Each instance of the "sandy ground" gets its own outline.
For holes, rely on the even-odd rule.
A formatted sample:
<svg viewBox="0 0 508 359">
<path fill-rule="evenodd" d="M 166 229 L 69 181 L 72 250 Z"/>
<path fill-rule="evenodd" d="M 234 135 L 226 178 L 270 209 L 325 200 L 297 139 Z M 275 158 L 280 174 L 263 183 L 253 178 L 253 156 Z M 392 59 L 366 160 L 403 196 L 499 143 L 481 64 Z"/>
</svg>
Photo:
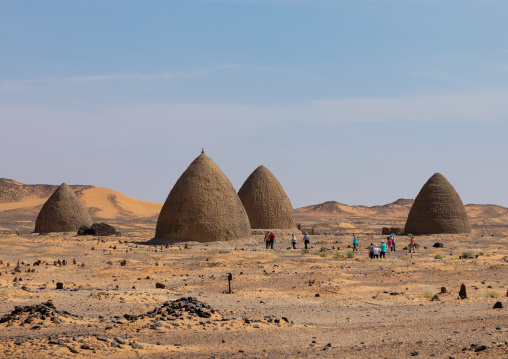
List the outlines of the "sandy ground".
<svg viewBox="0 0 508 359">
<path fill-rule="evenodd" d="M 397 251 L 380 260 L 369 260 L 365 247 L 371 242 L 380 243 L 383 236 L 359 235 L 360 251 L 351 258 L 347 257 L 351 236 L 312 236 L 310 252 L 303 254 L 301 241 L 292 251 L 289 237 L 277 240 L 274 250 L 266 250 L 259 235 L 254 244 L 216 244 L 181 243 L 167 247 L 143 245 L 153 236 L 153 231 L 125 232 L 119 237 L 78 237 L 73 234 L 25 235 L 0 235 L 0 318 L 11 313 L 15 307 L 45 303 L 51 300 L 59 313 L 56 322 L 35 317 L 30 321 L 28 312 L 0 324 L 0 357 L 13 358 L 53 357 L 134 358 L 315 358 L 406 358 L 411 356 L 441 358 L 508 358 L 508 309 L 492 309 L 497 300 L 507 306 L 508 274 L 507 237 L 443 235 L 418 237 L 419 251 L 413 254 L 403 251 L 408 239 L 400 236 Z M 165 303 L 182 297 L 193 297 L 214 307 L 215 313 L 208 319 L 189 316 L 186 312 L 180 318 L 166 317 L 144 318 L 132 321 L 123 316 L 145 314 Z M 466 284 L 468 299 L 458 300 L 458 293 L 461 283 Z M 458 259 L 464 251 L 475 251 L 479 256 L 475 259 Z M 430 301 L 442 286 L 447 290 L 438 301 Z M 227 273 L 233 273 L 232 294 L 228 294 Z M 432 248 L 434 242 L 442 242 L 446 248 Z M 56 282 L 63 282 L 64 290 L 56 290 Z M 167 288 L 157 289 L 156 283 L 164 284 Z M 438 253 L 443 259 L 434 259 Z"/>
</svg>

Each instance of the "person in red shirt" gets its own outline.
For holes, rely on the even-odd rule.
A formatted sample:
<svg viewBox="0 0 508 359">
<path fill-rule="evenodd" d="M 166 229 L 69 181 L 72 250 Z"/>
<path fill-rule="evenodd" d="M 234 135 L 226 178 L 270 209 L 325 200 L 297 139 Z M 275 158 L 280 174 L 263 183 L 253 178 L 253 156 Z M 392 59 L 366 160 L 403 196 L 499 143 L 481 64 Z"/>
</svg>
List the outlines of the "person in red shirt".
<svg viewBox="0 0 508 359">
<path fill-rule="evenodd" d="M 409 252 L 413 252 L 416 253 L 416 248 L 414 236 L 412 236 L 411 239 L 410 243 Z"/>
<path fill-rule="evenodd" d="M 275 249 L 274 248 L 275 234 L 274 236 L 273 232 L 270 232 L 269 238 L 270 240 L 270 245 L 271 249 Z"/>
</svg>

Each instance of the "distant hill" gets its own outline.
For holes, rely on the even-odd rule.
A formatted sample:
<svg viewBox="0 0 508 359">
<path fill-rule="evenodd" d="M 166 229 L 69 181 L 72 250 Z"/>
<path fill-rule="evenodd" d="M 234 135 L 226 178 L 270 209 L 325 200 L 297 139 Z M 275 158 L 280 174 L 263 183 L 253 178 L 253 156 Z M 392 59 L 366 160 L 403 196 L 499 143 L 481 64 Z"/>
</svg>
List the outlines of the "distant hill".
<svg viewBox="0 0 508 359">
<path fill-rule="evenodd" d="M 351 206 L 334 201 L 328 201 L 320 204 L 312 205 L 295 209 L 296 220 L 305 227 L 311 227 L 322 233 L 344 232 L 345 233 L 361 232 L 378 233 L 382 227 L 404 227 L 409 212 L 414 201 L 413 199 L 399 199 L 389 204 L 373 206 Z M 465 206 L 473 229 L 474 233 L 489 235 L 494 234 L 508 234 L 508 208 L 496 205 L 486 205 L 470 204 Z"/>
<path fill-rule="evenodd" d="M 29 185 L 10 179 L 0 178 L 0 203 L 6 203 L 21 202 L 35 199 L 48 198 L 56 189 L 58 185 L 35 184 Z M 85 189 L 93 188 L 93 186 L 79 185 L 71 185 L 70 187 L 75 191 L 78 197 L 82 196 L 82 191 Z"/>
<path fill-rule="evenodd" d="M 149 229 L 154 228 L 162 204 L 143 201 L 125 195 L 121 193 L 107 188 L 88 185 L 70 185 L 87 208 L 94 222 L 104 221 L 122 229 Z M 21 230 L 27 232 L 33 230 L 36 218 L 42 206 L 58 186 L 54 185 L 39 184 L 29 185 L 10 179 L 0 178 L 0 230 Z"/>
<path fill-rule="evenodd" d="M 399 199 L 389 204 L 373 206 L 351 206 L 335 201 L 327 201 L 323 203 L 307 206 L 295 209 L 296 220 L 305 227 L 312 227 L 318 231 L 326 233 L 338 232 L 379 233 L 382 227 L 404 227 L 406 219 L 414 200 L 410 199 Z M 84 203 L 95 222 L 103 221 L 113 225 L 121 230 L 155 230 L 156 222 L 163 204 L 138 200 L 108 188 L 85 185 L 70 185 Z M 58 186 L 45 184 L 26 184 L 10 179 L 0 178 L 0 230 L 19 230 L 25 232 L 31 232 L 34 228 L 35 220 L 42 206 Z M 474 232 L 487 235 L 494 234 L 508 234 L 508 208 L 490 204 L 486 205 L 468 204 L 466 208 Z"/>
</svg>

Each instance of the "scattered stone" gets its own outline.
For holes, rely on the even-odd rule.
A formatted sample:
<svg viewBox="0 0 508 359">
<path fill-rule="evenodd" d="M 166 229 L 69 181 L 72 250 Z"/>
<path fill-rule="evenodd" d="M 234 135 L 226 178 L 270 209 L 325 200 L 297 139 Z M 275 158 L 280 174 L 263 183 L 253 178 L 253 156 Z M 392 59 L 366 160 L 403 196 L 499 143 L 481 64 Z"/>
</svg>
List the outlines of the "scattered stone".
<svg viewBox="0 0 508 359">
<path fill-rule="evenodd" d="M 413 356 L 418 356 L 419 354 L 419 352 L 415 351 L 416 352 L 411 352 L 410 355 Z"/>
<path fill-rule="evenodd" d="M 441 300 L 438 294 L 435 294 L 433 298 L 432 297 L 432 301 L 440 301 Z"/>
<path fill-rule="evenodd" d="M 503 309 L 504 307 L 502 303 L 502 302 L 499 301 L 495 303 L 493 307 L 493 309 Z"/>
<path fill-rule="evenodd" d="M 120 344 L 125 344 L 126 342 L 126 340 L 124 338 L 120 337 L 115 337 L 115 341 Z"/>
<path fill-rule="evenodd" d="M 104 236 L 119 235 L 121 234 L 117 231 L 116 231 L 114 227 L 105 223 L 94 223 L 91 227 L 83 226 L 79 228 L 77 234 L 80 235 L 85 235 Z"/>
<path fill-rule="evenodd" d="M 477 347 L 473 350 L 476 352 L 485 351 L 487 348 L 487 346 L 483 345 L 478 345 L 480 346 L 475 346 Z"/>
<path fill-rule="evenodd" d="M 447 293 L 447 291 L 446 287 L 441 287 L 441 293 Z"/>
<path fill-rule="evenodd" d="M 166 287 L 166 285 L 162 283 L 157 282 L 155 285 L 155 287 L 161 289 L 165 289 Z"/>
<path fill-rule="evenodd" d="M 439 242 L 435 243 L 434 243 L 433 247 L 436 248 L 444 248 L 444 244 Z"/>
<path fill-rule="evenodd" d="M 318 293 L 314 295 L 316 296 L 314 297 L 320 297 L 320 294 Z"/>
<path fill-rule="evenodd" d="M 63 290 L 63 285 L 65 285 L 61 282 L 57 282 L 56 285 L 56 289 L 59 290 Z"/>
</svg>

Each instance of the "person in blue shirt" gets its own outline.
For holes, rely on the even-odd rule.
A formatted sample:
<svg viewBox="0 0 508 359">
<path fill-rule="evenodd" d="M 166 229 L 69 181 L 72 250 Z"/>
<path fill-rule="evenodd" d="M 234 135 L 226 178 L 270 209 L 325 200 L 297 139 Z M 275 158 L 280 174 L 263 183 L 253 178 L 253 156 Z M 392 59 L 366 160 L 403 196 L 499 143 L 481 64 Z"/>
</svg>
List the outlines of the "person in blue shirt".
<svg viewBox="0 0 508 359">
<path fill-rule="evenodd" d="M 381 244 L 380 258 L 387 258 L 385 257 L 387 246 L 384 240 L 383 240 Z"/>
<path fill-rule="evenodd" d="M 353 251 L 358 251 L 358 247 L 357 249 L 358 244 L 358 240 L 355 234 L 353 234 L 354 238 L 353 239 Z"/>
</svg>

